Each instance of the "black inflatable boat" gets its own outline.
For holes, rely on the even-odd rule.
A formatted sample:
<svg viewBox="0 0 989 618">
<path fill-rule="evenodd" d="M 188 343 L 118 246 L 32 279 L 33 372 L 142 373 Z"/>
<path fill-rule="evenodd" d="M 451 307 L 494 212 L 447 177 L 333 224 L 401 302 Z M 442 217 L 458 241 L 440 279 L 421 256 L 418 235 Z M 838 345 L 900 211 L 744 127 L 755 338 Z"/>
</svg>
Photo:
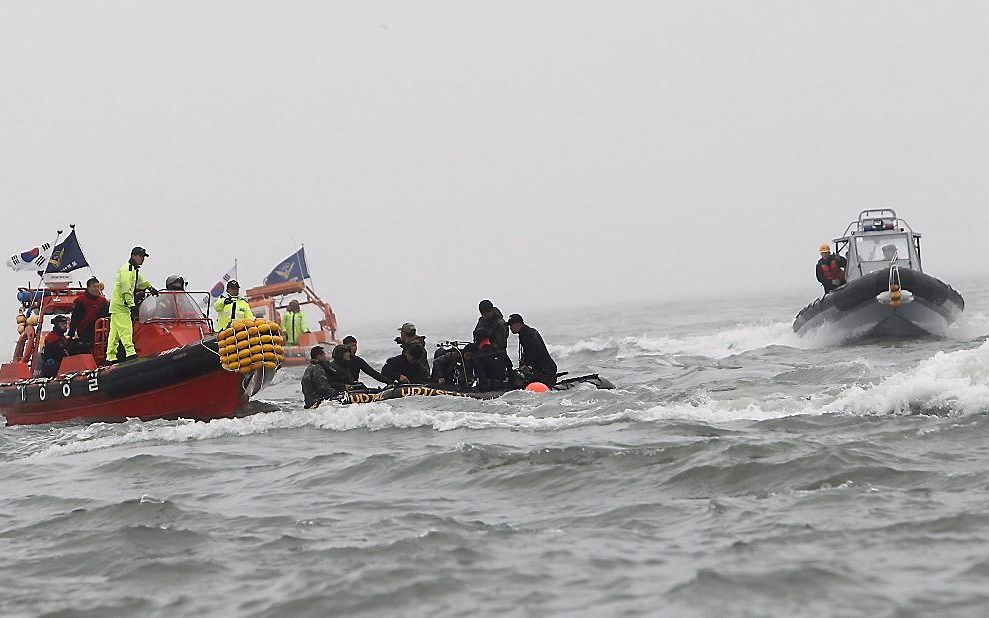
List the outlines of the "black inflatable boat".
<svg viewBox="0 0 989 618">
<path fill-rule="evenodd" d="M 949 327 L 964 309 L 965 303 L 961 295 L 945 282 L 923 272 L 921 265 L 920 234 L 915 232 L 890 209 L 862 211 L 857 221 L 850 224 L 844 236 L 835 240 L 836 254 L 847 251 L 846 283 L 800 310 L 794 321 L 793 330 L 799 334 L 823 330 L 845 340 L 873 337 L 907 338 L 925 336 L 946 336 Z"/>
</svg>

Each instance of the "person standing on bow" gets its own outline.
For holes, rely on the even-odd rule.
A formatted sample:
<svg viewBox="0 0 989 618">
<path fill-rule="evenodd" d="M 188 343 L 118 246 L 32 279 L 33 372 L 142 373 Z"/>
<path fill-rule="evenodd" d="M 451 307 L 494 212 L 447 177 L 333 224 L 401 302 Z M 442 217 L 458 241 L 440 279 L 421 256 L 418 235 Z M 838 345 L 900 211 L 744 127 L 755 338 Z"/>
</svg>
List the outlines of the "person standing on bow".
<svg viewBox="0 0 989 618">
<path fill-rule="evenodd" d="M 820 253 L 821 257 L 816 266 L 816 272 L 817 278 L 824 288 L 826 295 L 845 284 L 846 280 L 845 269 L 847 266 L 847 259 L 837 254 L 832 254 L 829 243 L 824 243 L 820 245 Z"/>
<path fill-rule="evenodd" d="M 110 324 L 106 357 L 107 363 L 116 363 L 136 357 L 136 351 L 133 341 L 133 323 L 139 316 L 137 298 L 140 293 L 147 292 L 154 296 L 158 296 L 158 291 L 140 273 L 140 268 L 149 255 L 143 247 L 133 247 L 130 259 L 118 270 L 109 306 Z"/>
<path fill-rule="evenodd" d="M 282 317 L 281 324 L 285 339 L 285 345 L 290 346 L 298 346 L 300 335 L 310 332 L 307 326 L 305 316 L 301 311 L 300 303 L 296 300 L 291 300 L 285 312 Z"/>
<path fill-rule="evenodd" d="M 218 299 L 214 305 L 217 315 L 217 331 L 221 331 L 229 326 L 232 321 L 238 319 L 254 319 L 254 315 L 246 299 L 240 297 L 240 287 L 238 281 L 231 279 L 226 286 L 226 295 Z"/>
</svg>

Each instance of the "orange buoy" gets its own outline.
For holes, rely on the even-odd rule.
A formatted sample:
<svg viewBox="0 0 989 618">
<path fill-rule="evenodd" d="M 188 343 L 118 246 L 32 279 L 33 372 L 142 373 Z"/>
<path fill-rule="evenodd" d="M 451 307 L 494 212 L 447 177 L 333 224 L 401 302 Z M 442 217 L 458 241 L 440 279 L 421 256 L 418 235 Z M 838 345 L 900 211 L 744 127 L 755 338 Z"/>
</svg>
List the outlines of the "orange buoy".
<svg viewBox="0 0 989 618">
<path fill-rule="evenodd" d="M 540 382 L 532 382 L 526 386 L 525 390 L 530 392 L 539 393 L 544 393 L 550 390 L 548 386 Z"/>
</svg>

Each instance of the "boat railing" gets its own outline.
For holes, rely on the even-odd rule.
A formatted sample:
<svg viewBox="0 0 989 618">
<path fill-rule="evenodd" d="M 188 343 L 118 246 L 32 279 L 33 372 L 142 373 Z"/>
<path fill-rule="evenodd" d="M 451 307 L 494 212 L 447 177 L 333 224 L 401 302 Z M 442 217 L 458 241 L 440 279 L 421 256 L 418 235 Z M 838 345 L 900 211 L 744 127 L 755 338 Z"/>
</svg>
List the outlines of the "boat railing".
<svg viewBox="0 0 989 618">
<path fill-rule="evenodd" d="M 907 232 L 914 236 L 919 237 L 905 220 L 897 216 L 895 210 L 887 208 L 869 209 L 861 211 L 856 220 L 850 222 L 841 236 L 834 240 L 846 239 L 853 233 L 876 232 L 897 230 Z"/>
</svg>

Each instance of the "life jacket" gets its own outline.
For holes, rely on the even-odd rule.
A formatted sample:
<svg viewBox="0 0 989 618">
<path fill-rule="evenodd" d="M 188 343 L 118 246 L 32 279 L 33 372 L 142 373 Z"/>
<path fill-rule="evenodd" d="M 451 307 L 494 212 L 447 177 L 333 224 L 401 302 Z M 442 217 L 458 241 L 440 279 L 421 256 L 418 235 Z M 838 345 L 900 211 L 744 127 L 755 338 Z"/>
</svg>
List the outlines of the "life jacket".
<svg viewBox="0 0 989 618">
<path fill-rule="evenodd" d="M 76 297 L 74 304 L 77 303 L 81 305 L 85 308 L 85 315 L 81 318 L 76 326 L 76 332 L 86 332 L 94 327 L 97 320 L 101 317 L 108 302 L 103 296 L 92 297 L 84 292 Z"/>
<path fill-rule="evenodd" d="M 819 266 L 821 272 L 828 281 L 838 280 L 839 281 L 844 282 L 846 278 L 844 269 L 841 268 L 833 255 L 832 255 L 828 261 L 820 263 Z"/>
</svg>

